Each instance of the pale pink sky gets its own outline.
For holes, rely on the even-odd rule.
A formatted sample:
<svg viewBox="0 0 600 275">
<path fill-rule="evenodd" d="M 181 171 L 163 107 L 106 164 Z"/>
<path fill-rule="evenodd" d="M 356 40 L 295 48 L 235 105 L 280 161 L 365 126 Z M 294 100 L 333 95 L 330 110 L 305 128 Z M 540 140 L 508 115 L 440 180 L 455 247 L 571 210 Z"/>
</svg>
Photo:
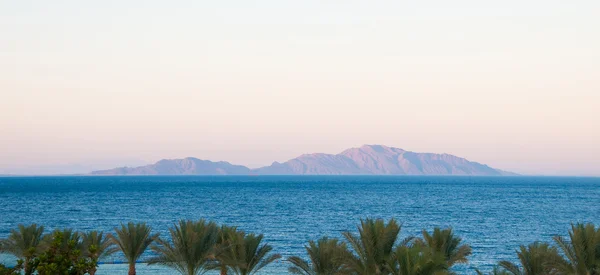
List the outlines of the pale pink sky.
<svg viewBox="0 0 600 275">
<path fill-rule="evenodd" d="M 382 144 L 419 152 L 450 153 L 502 169 L 527 174 L 566 175 L 600 175 L 600 1 L 315 1 L 75 1 L 0 1 L 0 173 L 86 170 L 153 162 L 162 158 L 196 157 L 257 167 L 312 152 L 334 153 L 364 144 Z"/>
</svg>

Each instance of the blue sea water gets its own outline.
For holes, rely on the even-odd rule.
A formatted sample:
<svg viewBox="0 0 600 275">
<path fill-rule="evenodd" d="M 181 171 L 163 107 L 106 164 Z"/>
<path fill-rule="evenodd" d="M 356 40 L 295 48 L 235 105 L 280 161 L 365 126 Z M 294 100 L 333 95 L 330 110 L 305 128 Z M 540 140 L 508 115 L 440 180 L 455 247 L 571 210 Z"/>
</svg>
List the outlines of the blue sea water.
<svg viewBox="0 0 600 275">
<path fill-rule="evenodd" d="M 340 237 L 343 231 L 354 231 L 361 218 L 396 218 L 403 224 L 401 238 L 418 235 L 422 229 L 431 229 L 435 226 L 451 227 L 474 249 L 469 264 L 456 267 L 459 274 L 472 274 L 473 267 L 488 270 L 499 260 L 516 260 L 515 251 L 519 245 L 539 240 L 549 242 L 554 234 L 566 235 L 572 222 L 590 222 L 600 225 L 600 178 L 550 177 L 450 177 L 396 176 L 144 176 L 128 177 L 12 177 L 0 178 L 0 238 L 5 238 L 16 225 L 34 223 L 45 225 L 48 230 L 67 227 L 79 230 L 99 230 L 110 231 L 124 221 L 146 222 L 163 237 L 168 237 L 168 228 L 181 219 L 208 219 L 238 227 L 246 231 L 264 234 L 266 241 L 285 258 L 292 255 L 304 255 L 303 247 L 308 240 L 323 236 Z M 127 266 L 122 264 L 102 264 L 97 274 L 126 274 Z M 169 269 L 138 264 L 138 274 L 174 274 Z M 279 261 L 264 269 L 260 274 L 285 274 L 288 266 L 285 261 Z M 106 262 L 122 260 L 117 255 Z M 4 262 L 11 260 L 3 255 Z"/>
</svg>

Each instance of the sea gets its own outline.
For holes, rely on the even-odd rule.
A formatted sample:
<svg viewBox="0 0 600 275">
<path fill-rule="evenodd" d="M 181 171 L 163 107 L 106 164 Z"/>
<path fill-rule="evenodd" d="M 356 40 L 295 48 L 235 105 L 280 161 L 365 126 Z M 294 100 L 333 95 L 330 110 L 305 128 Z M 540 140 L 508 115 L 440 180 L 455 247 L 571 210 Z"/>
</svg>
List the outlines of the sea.
<svg viewBox="0 0 600 275">
<path fill-rule="evenodd" d="M 44 225 L 47 231 L 59 228 L 71 228 L 77 230 L 99 230 L 111 232 L 123 222 L 147 222 L 161 237 L 168 238 L 168 229 L 181 219 L 209 219 L 221 224 L 234 225 L 245 231 L 264 234 L 264 240 L 273 247 L 273 252 L 282 254 L 283 258 L 261 270 L 258 274 L 287 274 L 288 263 L 284 260 L 291 255 L 306 256 L 304 248 L 308 241 L 325 236 L 341 238 L 344 231 L 356 232 L 361 219 L 370 218 L 397 219 L 403 226 L 399 237 L 420 236 L 422 229 L 431 230 L 435 227 L 451 227 L 473 250 L 468 263 L 454 267 L 457 274 L 474 274 L 474 268 L 489 270 L 500 260 L 517 261 L 515 250 L 534 241 L 551 242 L 554 235 L 567 235 L 572 223 L 590 222 L 600 226 L 600 178 L 570 177 L 476 177 L 454 176 L 103 176 L 64 176 L 58 177 L 0 177 L 0 238 L 6 238 L 16 225 L 36 223 Z M 97 274 L 127 274 L 127 267 L 120 254 L 102 260 Z M 137 263 L 138 274 L 176 274 L 173 270 L 148 264 Z M 2 254 L 0 262 L 11 265 L 14 258 Z M 141 260 L 153 256 L 148 251 Z"/>
</svg>

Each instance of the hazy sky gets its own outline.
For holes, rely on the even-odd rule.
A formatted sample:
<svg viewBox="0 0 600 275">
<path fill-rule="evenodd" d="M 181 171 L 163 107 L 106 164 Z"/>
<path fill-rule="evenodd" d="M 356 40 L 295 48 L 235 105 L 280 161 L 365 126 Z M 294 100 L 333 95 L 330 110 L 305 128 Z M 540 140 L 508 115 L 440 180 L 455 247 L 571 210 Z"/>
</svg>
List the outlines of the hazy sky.
<svg viewBox="0 0 600 275">
<path fill-rule="evenodd" d="M 502 169 L 529 174 L 600 175 L 600 1 L 507 0 L 501 1 L 323 1 L 304 0 L 240 1 L 55 1 L 0 0 L 0 173 L 74 171 L 153 162 L 162 158 L 196 157 L 257 167 L 311 152 L 335 153 L 364 144 L 382 144 L 419 152 L 450 153 Z"/>
</svg>

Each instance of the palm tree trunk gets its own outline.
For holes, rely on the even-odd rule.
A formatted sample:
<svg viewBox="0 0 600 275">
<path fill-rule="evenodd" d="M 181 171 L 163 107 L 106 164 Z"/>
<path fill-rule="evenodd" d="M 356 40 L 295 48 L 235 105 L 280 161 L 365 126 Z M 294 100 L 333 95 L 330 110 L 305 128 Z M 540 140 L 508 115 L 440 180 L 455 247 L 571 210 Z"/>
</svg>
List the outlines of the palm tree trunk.
<svg viewBox="0 0 600 275">
<path fill-rule="evenodd" d="M 95 275 L 95 274 L 97 270 L 97 268 L 95 267 L 91 268 L 89 271 L 89 275 Z"/>
<path fill-rule="evenodd" d="M 129 270 L 128 275 L 136 275 L 136 273 L 135 262 L 131 263 L 129 265 Z"/>
<path fill-rule="evenodd" d="M 29 264 L 31 260 L 29 257 L 25 257 L 25 259 L 23 263 L 23 267 L 25 275 L 29 275 L 33 274 L 33 271 L 29 269 L 31 269 L 31 266 L 30 268 Z"/>
<path fill-rule="evenodd" d="M 220 268 L 220 275 L 227 275 L 228 271 L 227 273 L 227 269 L 226 265 L 222 264 Z"/>
</svg>

